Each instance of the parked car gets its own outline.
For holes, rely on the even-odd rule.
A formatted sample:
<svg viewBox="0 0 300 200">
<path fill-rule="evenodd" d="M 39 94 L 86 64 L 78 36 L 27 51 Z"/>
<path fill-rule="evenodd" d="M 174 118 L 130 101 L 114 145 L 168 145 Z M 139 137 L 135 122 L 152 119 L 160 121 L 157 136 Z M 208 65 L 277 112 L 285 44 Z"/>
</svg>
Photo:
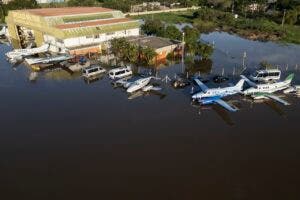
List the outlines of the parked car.
<svg viewBox="0 0 300 200">
<path fill-rule="evenodd" d="M 182 78 L 177 78 L 176 80 L 172 81 L 172 86 L 175 88 L 183 88 L 191 84 L 189 80 Z"/>
<path fill-rule="evenodd" d="M 130 66 L 125 66 L 127 67 L 123 67 L 115 68 L 109 71 L 109 73 L 108 73 L 110 78 L 113 79 L 118 79 L 123 78 L 129 76 L 131 76 L 133 73 Z"/>
<path fill-rule="evenodd" d="M 229 80 L 229 78 L 224 76 L 223 76 L 218 75 L 213 77 L 213 81 L 216 83 L 221 83 Z"/>
<path fill-rule="evenodd" d="M 261 81 L 265 82 L 272 81 L 276 81 L 280 80 L 281 75 L 281 71 L 278 69 L 266 69 L 264 70 L 257 70 L 254 74 L 250 75 L 251 76 L 249 78 L 253 81 Z"/>
<path fill-rule="evenodd" d="M 96 76 L 100 74 L 105 73 L 106 71 L 105 69 L 97 65 L 90 65 L 92 66 L 83 69 L 82 71 L 82 75 L 83 77 L 88 79 L 94 76 Z"/>
</svg>

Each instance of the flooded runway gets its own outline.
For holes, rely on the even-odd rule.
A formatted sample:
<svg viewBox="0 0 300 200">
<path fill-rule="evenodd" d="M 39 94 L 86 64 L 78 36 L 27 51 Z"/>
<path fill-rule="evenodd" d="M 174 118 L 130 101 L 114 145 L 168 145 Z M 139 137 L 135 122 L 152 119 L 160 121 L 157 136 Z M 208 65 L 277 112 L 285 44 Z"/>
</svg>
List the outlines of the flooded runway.
<svg viewBox="0 0 300 200">
<path fill-rule="evenodd" d="M 299 199 L 300 173 L 300 137 L 298 129 L 300 105 L 299 99 L 291 95 L 284 98 L 293 105 L 285 106 L 271 102 L 254 103 L 239 95 L 227 99 L 241 107 L 237 113 L 230 113 L 218 107 L 208 107 L 204 110 L 191 105 L 189 92 L 191 87 L 177 90 L 161 82 L 163 95 L 142 96 L 129 101 L 125 91 L 119 88 L 113 88 L 107 76 L 87 85 L 79 75 L 71 75 L 64 71 L 45 72 L 39 73 L 36 82 L 28 81 L 31 70 L 23 65 L 13 67 L 5 60 L 4 53 L 10 50 L 10 47 L 0 44 L 0 119 L 1 123 L 0 144 L 0 181 L 1 195 L 8 199 L 169 199 Z M 300 46 L 257 42 L 246 40 L 223 33 L 213 33 L 201 36 L 203 40 L 215 44 L 215 50 L 212 60 L 212 66 L 207 68 L 206 72 L 221 73 L 225 67 L 225 74 L 229 74 L 235 84 L 239 75 L 232 76 L 233 68 L 241 64 L 243 52 L 247 52 L 247 64 L 249 68 L 256 66 L 263 60 L 280 66 L 283 71 L 283 79 L 290 73 L 296 73 L 295 83 L 300 85 L 300 69 L 295 68 L 300 62 Z M 172 77 L 182 70 L 181 63 L 159 69 L 158 76 L 163 77 L 168 76 Z"/>
</svg>

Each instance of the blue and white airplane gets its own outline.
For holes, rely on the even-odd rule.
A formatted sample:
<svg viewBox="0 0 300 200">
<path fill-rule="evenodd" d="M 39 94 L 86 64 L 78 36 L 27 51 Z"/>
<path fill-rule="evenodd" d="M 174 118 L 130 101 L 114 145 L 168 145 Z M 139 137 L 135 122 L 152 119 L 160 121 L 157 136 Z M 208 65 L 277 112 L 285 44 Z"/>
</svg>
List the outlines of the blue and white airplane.
<svg viewBox="0 0 300 200">
<path fill-rule="evenodd" d="M 213 104 L 218 104 L 223 107 L 229 111 L 233 112 L 237 111 L 237 109 L 232 107 L 224 101 L 221 99 L 224 97 L 240 93 L 243 89 L 243 87 L 245 80 L 241 79 L 236 85 L 228 87 L 222 88 L 213 88 L 209 89 L 205 84 L 198 79 L 195 79 L 195 81 L 202 91 L 192 95 L 192 100 L 197 100 L 200 104 L 204 105 Z"/>
</svg>

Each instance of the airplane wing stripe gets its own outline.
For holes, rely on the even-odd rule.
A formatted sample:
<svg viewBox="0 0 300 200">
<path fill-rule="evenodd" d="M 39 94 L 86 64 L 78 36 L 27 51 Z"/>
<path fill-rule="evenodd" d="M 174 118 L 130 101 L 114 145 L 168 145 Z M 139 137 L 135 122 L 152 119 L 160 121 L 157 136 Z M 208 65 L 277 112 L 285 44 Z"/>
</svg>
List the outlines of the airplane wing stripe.
<svg viewBox="0 0 300 200">
<path fill-rule="evenodd" d="M 232 107 L 227 103 L 221 99 L 217 99 L 219 100 L 215 100 L 215 104 L 216 103 L 228 110 L 232 112 L 236 112 L 238 110 Z"/>
<path fill-rule="evenodd" d="M 198 79 L 195 79 L 195 81 L 199 87 L 200 87 L 203 92 L 206 92 L 209 88 L 202 82 Z"/>
</svg>

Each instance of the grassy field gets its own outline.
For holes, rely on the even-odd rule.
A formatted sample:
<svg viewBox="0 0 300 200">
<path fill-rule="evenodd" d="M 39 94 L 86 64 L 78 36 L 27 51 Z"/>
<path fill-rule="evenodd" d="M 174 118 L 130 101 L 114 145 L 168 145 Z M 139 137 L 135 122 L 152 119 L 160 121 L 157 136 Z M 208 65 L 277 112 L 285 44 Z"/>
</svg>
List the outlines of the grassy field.
<svg viewBox="0 0 300 200">
<path fill-rule="evenodd" d="M 282 41 L 290 43 L 300 44 L 300 26 L 285 26 L 285 31 L 286 35 L 282 38 Z"/>
<path fill-rule="evenodd" d="M 193 21 L 193 11 L 187 11 L 185 12 L 181 12 L 163 13 L 152 14 L 146 15 L 133 16 L 130 18 L 137 19 L 143 19 L 145 20 L 150 19 L 159 20 L 163 21 L 167 23 L 192 23 Z"/>
</svg>

